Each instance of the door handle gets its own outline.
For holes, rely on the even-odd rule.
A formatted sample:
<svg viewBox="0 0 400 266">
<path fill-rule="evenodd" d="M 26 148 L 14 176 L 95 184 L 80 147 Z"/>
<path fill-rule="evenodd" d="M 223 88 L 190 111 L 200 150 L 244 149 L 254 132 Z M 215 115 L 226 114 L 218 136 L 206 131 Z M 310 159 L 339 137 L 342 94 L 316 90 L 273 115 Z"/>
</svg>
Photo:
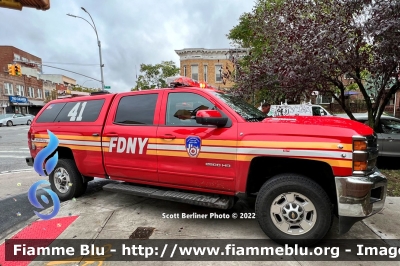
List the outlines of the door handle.
<svg viewBox="0 0 400 266">
<path fill-rule="evenodd" d="M 118 137 L 118 134 L 116 133 L 109 133 L 105 135 L 108 137 Z"/>
<path fill-rule="evenodd" d="M 92 136 L 99 136 L 99 133 L 93 133 Z"/>
<path fill-rule="evenodd" d="M 166 134 L 161 138 L 164 139 L 174 139 L 177 137 L 174 135 L 170 134 Z"/>
</svg>

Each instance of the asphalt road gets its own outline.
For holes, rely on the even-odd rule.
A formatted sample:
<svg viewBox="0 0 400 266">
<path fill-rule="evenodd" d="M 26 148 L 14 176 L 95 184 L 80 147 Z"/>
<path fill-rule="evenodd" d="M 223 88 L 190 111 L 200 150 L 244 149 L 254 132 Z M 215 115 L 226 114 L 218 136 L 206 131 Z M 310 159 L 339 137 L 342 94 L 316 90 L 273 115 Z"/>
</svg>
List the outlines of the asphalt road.
<svg viewBox="0 0 400 266">
<path fill-rule="evenodd" d="M 25 157 L 30 155 L 27 142 L 27 133 L 29 129 L 29 125 L 19 125 L 17 126 L 8 127 L 6 126 L 0 127 L 0 173 L 5 173 L 3 172 L 8 171 L 32 168 L 26 165 Z"/>
</svg>

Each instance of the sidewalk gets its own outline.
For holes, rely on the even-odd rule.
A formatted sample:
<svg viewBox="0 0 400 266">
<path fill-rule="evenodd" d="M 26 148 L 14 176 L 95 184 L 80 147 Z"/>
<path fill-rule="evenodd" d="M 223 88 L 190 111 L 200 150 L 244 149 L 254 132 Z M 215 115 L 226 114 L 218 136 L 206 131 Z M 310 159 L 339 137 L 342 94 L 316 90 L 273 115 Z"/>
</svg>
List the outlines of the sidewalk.
<svg viewBox="0 0 400 266">
<path fill-rule="evenodd" d="M 178 213 L 209 213 L 213 212 L 224 213 L 224 211 L 210 209 L 178 203 L 114 193 L 106 191 L 101 191 L 94 193 L 90 193 L 74 200 L 62 203 L 60 211 L 56 217 L 64 217 L 77 216 L 76 220 L 71 223 L 56 239 L 127 239 L 139 227 L 152 227 L 156 229 L 149 239 L 266 239 L 265 235 L 260 228 L 256 220 L 224 219 L 219 220 L 207 219 L 167 219 L 162 217 L 163 213 L 169 214 Z M 400 198 L 394 197 L 388 197 L 384 209 L 379 213 L 369 218 L 355 224 L 347 234 L 340 236 L 336 233 L 337 225 L 336 218 L 332 229 L 328 234 L 327 239 L 400 239 Z M 245 264 L 254 265 L 334 265 L 338 262 L 282 262 L 266 261 L 264 262 L 251 262 Z M 188 264 L 205 265 L 240 265 L 244 262 L 192 262 Z M 234 208 L 236 212 L 242 211 L 251 212 L 252 208 L 248 203 L 239 201 Z M 189 262 L 149 262 L 153 265 L 187 265 Z M 346 265 L 379 265 L 383 262 L 346 262 Z M 102 265 L 128 265 L 137 264 L 134 262 L 106 262 Z M 10 174 L 7 180 L 17 180 L 21 174 Z M 30 179 L 23 179 L 27 182 L 35 179 L 36 173 L 29 173 Z M 28 265 L 50 265 L 45 262 L 33 262 Z M 61 264 L 54 262 L 51 265 L 76 265 L 76 263 L 67 263 Z M 9 234 L 6 239 L 18 233 L 19 229 Z M 30 219 L 29 224 L 38 219 L 36 216 Z M 5 196 L 0 187 L 0 198 Z M 42 213 L 51 213 L 51 208 Z M 385 265 L 391 265 L 391 262 L 384 262 Z M 83 265 L 87 262 L 83 261 L 78 265 Z M 4 242 L 5 239 L 1 239 L 0 244 Z M 109 181 L 101 181 L 102 184 Z M 95 263 L 87 265 L 98 265 Z M 142 264 L 146 262 L 136 262 Z"/>
</svg>

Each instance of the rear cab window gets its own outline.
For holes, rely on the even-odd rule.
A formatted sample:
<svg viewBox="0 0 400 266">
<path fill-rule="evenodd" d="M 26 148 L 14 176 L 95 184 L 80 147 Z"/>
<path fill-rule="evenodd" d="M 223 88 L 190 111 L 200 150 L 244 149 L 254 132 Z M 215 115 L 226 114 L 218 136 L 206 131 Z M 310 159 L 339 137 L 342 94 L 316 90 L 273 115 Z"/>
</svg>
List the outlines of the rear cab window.
<svg viewBox="0 0 400 266">
<path fill-rule="evenodd" d="M 67 122 L 93 122 L 97 120 L 104 105 L 106 99 L 94 99 L 92 100 L 84 99 L 81 101 L 76 101 L 56 103 L 49 104 L 36 120 L 35 123 Z"/>
</svg>

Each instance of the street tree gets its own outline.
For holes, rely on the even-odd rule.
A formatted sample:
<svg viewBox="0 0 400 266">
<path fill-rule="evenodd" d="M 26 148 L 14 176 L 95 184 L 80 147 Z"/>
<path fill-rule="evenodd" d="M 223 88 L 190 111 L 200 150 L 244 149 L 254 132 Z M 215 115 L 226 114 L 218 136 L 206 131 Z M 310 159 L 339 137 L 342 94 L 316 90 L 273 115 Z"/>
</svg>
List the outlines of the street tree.
<svg viewBox="0 0 400 266">
<path fill-rule="evenodd" d="M 400 87 L 399 73 L 400 51 L 400 0 L 312 0 L 308 1 L 298 0 L 258 0 L 253 11 L 242 16 L 239 25 L 233 28 L 228 36 L 238 46 L 247 46 L 250 50 L 246 58 L 231 57 L 236 65 L 236 80 L 238 92 L 244 95 L 253 94 L 255 90 L 266 89 L 271 93 L 279 93 L 292 98 L 309 95 L 314 91 L 330 95 L 337 101 L 350 118 L 355 119 L 345 99 L 349 87 L 343 76 L 352 78 L 353 83 L 363 96 L 368 110 L 369 125 L 376 129 L 385 107 L 393 95 Z"/>
<path fill-rule="evenodd" d="M 159 64 L 152 65 L 150 64 L 140 64 L 140 71 L 142 74 L 138 76 L 135 87 L 131 89 L 132 91 L 137 90 L 145 90 L 154 88 L 167 87 L 168 85 L 165 80 L 166 78 L 171 76 L 175 76 L 179 73 L 180 69 L 175 64 L 173 61 L 163 61 Z"/>
</svg>

